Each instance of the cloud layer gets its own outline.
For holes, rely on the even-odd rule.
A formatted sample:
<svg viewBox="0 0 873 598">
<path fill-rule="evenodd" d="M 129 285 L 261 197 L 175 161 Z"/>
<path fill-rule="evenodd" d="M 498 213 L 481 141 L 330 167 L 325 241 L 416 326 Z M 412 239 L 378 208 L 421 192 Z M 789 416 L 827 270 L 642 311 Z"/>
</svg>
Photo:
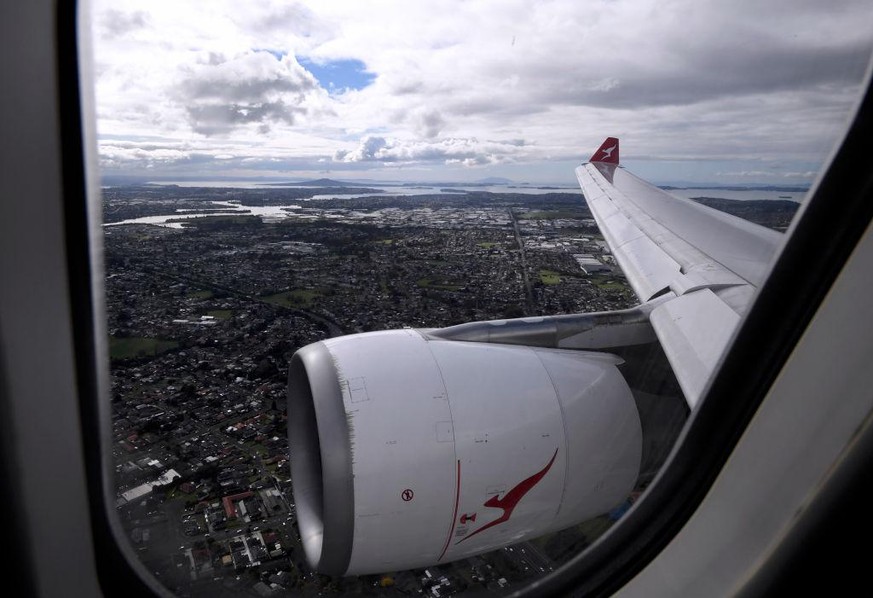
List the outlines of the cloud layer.
<svg viewBox="0 0 873 598">
<path fill-rule="evenodd" d="M 873 5 L 866 0 L 829 4 L 804 0 L 713 2 L 689 0 L 567 0 L 458 3 L 400 2 L 264 3 L 241 10 L 230 1 L 165 3 L 97 0 L 93 17 L 98 120 L 104 169 L 115 172 L 213 173 L 229 168 L 241 176 L 247 170 L 284 175 L 346 169 L 377 176 L 401 166 L 434 179 L 477 178 L 494 172 L 532 181 L 555 176 L 545 165 L 576 160 L 610 134 L 621 136 L 626 160 L 739 161 L 736 168 L 711 169 L 713 178 L 746 180 L 750 177 L 727 174 L 757 172 L 802 179 L 825 159 L 848 119 L 873 46 Z M 304 65 L 362 64 L 373 82 L 361 88 L 325 89 Z"/>
</svg>

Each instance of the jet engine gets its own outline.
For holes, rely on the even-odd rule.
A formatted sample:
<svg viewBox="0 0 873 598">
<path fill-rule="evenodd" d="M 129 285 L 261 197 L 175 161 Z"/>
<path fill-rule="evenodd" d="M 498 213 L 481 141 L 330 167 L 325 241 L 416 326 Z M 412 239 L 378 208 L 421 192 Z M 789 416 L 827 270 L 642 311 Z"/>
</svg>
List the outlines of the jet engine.
<svg viewBox="0 0 873 598">
<path fill-rule="evenodd" d="M 617 367 L 622 359 L 608 353 L 450 340 L 420 330 L 404 329 L 339 337 L 308 345 L 295 353 L 290 367 L 288 412 L 293 491 L 301 536 L 307 559 L 318 572 L 334 575 L 356 575 L 415 568 L 459 559 L 568 527 L 610 510 L 626 498 L 638 478 L 643 443 L 640 419 L 631 391 Z"/>
</svg>

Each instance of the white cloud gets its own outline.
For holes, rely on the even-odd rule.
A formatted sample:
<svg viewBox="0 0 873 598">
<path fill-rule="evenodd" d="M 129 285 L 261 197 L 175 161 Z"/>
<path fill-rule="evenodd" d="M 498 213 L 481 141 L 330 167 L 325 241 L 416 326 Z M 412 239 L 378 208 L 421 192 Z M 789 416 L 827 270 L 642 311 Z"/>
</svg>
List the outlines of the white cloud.
<svg viewBox="0 0 873 598">
<path fill-rule="evenodd" d="M 549 160 L 575 159 L 590 152 L 608 134 L 621 136 L 625 157 L 677 159 L 733 160 L 753 157 L 780 163 L 786 172 L 800 172 L 826 157 L 845 124 L 873 45 L 873 5 L 866 0 L 846 0 L 838 6 L 807 0 L 712 2 L 692 0 L 572 0 L 441 3 L 421 2 L 268 2 L 241 9 L 231 0 L 161 2 L 97 0 L 94 17 L 99 133 L 114 138 L 161 137 L 169 146 L 178 141 L 230 142 L 237 157 L 251 156 L 257 164 L 271 156 L 298 164 L 343 164 L 376 169 L 392 164 L 495 165 L 511 162 L 520 172 Z M 302 56 L 317 62 L 355 59 L 377 76 L 369 87 L 329 96 L 297 60 Z M 380 138 L 385 145 L 368 149 L 360 140 Z M 473 140 L 526 140 L 523 145 Z M 120 170 L 134 163 L 103 161 Z"/>
<path fill-rule="evenodd" d="M 258 133 L 268 132 L 273 124 L 294 125 L 298 118 L 324 109 L 327 97 L 313 76 L 302 67 L 292 55 L 286 55 L 280 59 L 266 51 L 250 51 L 228 59 L 211 52 L 206 63 L 181 66 L 179 80 L 175 86 L 175 97 L 187 114 L 189 124 L 194 131 L 206 135 L 228 133 L 243 125 L 257 125 Z"/>
<path fill-rule="evenodd" d="M 474 138 L 447 138 L 434 141 L 424 141 L 392 139 L 376 136 L 365 136 L 355 150 L 338 150 L 334 156 L 335 161 L 348 162 L 418 163 L 446 164 L 450 165 L 477 166 L 510 162 L 524 144 L 518 140 L 506 142 L 487 141 L 481 142 Z"/>
</svg>

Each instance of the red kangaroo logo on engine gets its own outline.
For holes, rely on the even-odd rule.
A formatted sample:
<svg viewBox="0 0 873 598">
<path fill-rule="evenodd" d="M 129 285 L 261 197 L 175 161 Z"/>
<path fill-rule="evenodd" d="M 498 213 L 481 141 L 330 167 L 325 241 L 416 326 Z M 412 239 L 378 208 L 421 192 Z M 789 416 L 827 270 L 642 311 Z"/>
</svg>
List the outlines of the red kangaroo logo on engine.
<svg viewBox="0 0 873 598">
<path fill-rule="evenodd" d="M 506 493 L 502 499 L 495 495 L 484 503 L 484 507 L 498 508 L 503 510 L 503 514 L 499 518 L 480 527 L 462 539 L 458 543 L 462 542 L 487 529 L 505 522 L 509 520 L 514 509 L 524 496 L 544 477 L 551 467 L 557 455 L 558 449 L 556 449 L 554 454 L 551 459 L 545 467 L 537 473 L 522 481 Z"/>
</svg>

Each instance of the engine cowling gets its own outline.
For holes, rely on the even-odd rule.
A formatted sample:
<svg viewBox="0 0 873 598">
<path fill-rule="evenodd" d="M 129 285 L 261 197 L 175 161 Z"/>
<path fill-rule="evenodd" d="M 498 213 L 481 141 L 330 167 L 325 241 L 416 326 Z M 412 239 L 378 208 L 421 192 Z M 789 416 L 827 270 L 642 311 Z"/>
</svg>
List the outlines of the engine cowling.
<svg viewBox="0 0 873 598">
<path fill-rule="evenodd" d="M 641 424 L 633 396 L 617 367 L 621 360 L 610 354 L 443 340 L 409 329 L 338 337 L 308 345 L 293 355 L 289 376 L 289 433 L 293 487 L 299 527 L 308 562 L 319 572 L 334 575 L 355 575 L 407 569 L 460 559 L 563 528 L 606 512 L 626 498 L 638 478 L 642 447 Z"/>
</svg>

